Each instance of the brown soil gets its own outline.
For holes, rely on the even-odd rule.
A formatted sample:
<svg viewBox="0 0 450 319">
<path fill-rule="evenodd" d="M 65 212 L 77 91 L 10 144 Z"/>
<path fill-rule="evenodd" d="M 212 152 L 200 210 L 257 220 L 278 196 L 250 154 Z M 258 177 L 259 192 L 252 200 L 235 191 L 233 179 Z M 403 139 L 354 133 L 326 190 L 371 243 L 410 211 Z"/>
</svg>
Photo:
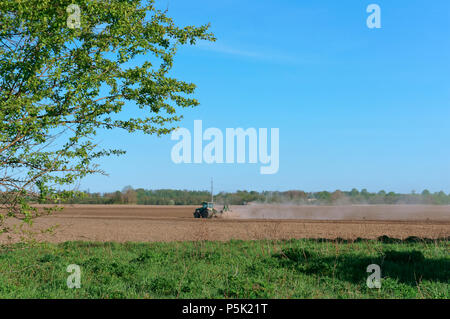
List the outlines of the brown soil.
<svg viewBox="0 0 450 319">
<path fill-rule="evenodd" d="M 301 206 L 291 210 L 288 217 L 274 213 L 261 219 L 257 213 L 250 216 L 245 216 L 246 212 L 244 207 L 232 208 L 242 216 L 233 215 L 229 218 L 206 220 L 192 218 L 195 206 L 133 206 L 113 205 L 109 206 L 91 205 L 72 205 L 53 215 L 37 219 L 33 227 L 34 232 L 57 225 L 55 234 L 38 234 L 36 239 L 54 242 L 60 242 L 76 240 L 93 241 L 115 241 L 119 242 L 134 241 L 176 241 L 245 239 L 243 240 L 266 239 L 312 238 L 343 238 L 347 239 L 364 238 L 374 238 L 384 235 L 401 239 L 411 236 L 427 238 L 441 238 L 450 236 L 450 206 L 333 206 L 316 208 Z M 0 235 L 0 242 L 4 243 L 17 241 L 19 237 L 13 234 Z M 271 207 L 270 211 L 278 210 L 283 211 L 283 207 Z M 320 213 L 320 218 L 313 219 L 315 210 Z M 263 214 L 269 214 L 266 207 Z M 404 214 L 410 210 L 412 215 Z M 277 215 L 282 219 L 276 219 Z"/>
</svg>

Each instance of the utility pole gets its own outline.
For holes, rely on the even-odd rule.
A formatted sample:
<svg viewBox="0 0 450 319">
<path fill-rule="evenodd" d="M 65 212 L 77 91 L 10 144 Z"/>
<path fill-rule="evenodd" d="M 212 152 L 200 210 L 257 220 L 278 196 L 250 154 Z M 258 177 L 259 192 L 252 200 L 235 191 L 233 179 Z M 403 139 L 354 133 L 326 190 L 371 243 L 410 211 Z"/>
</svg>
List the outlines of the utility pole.
<svg viewBox="0 0 450 319">
<path fill-rule="evenodd" d="M 213 178 L 211 178 L 211 202 L 213 203 L 214 202 L 213 191 Z"/>
</svg>

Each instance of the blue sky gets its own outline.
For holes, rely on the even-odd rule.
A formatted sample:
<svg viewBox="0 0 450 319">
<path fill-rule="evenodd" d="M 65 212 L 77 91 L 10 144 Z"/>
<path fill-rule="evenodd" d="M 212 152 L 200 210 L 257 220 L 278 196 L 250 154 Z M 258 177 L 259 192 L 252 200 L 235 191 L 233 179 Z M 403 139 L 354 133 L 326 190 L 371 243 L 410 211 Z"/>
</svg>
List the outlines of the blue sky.
<svg viewBox="0 0 450 319">
<path fill-rule="evenodd" d="M 241 0 L 159 0 L 158 7 L 167 8 L 178 25 L 198 25 L 211 22 L 211 30 L 218 39 L 216 43 L 200 43 L 194 47 L 184 47 L 179 50 L 172 75 L 198 85 L 195 95 L 202 105 L 186 111 L 180 126 L 192 129 L 194 120 L 202 120 L 204 128 L 217 127 L 225 132 L 225 128 L 280 128 L 280 168 L 276 175 L 260 175 L 260 164 L 174 164 L 171 159 L 171 149 L 177 143 L 166 136 L 130 135 L 119 130 L 99 134 L 102 146 L 123 148 L 127 155 L 103 159 L 100 165 L 110 176 L 91 176 L 81 182 L 81 190 L 105 192 L 120 189 L 127 185 L 140 188 L 208 189 L 210 177 L 214 177 L 216 191 L 253 190 L 279 190 L 300 189 L 308 191 L 365 188 L 372 192 L 381 190 L 403 192 L 428 190 L 450 192 L 450 1 L 444 0 L 357 1 Z M 368 29 L 366 7 L 373 2 L 381 7 L 381 29 Z"/>
</svg>

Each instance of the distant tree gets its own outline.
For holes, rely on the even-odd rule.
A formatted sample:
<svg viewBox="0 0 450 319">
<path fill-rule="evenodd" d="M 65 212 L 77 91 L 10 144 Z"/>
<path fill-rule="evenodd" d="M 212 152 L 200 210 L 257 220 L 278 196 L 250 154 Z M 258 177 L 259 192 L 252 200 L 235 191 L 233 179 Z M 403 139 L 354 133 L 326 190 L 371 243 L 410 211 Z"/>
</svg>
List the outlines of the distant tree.
<svg viewBox="0 0 450 319">
<path fill-rule="evenodd" d="M 421 194 L 423 195 L 421 196 L 430 196 L 431 194 L 429 190 L 425 189 Z"/>
<path fill-rule="evenodd" d="M 422 203 L 440 205 L 446 205 L 450 204 L 450 195 L 445 194 L 443 191 L 437 193 L 431 194 L 425 198 L 423 195 L 403 194 L 381 191 L 377 193 L 366 192 L 367 199 L 362 197 L 363 191 L 355 198 L 348 195 L 352 192 L 346 192 L 337 190 L 332 193 L 326 191 L 322 192 L 308 193 L 301 191 L 291 191 L 285 192 L 273 192 L 265 191 L 261 192 L 253 191 L 239 191 L 232 193 L 221 192 L 215 196 L 215 202 L 219 204 L 241 205 L 245 203 L 253 202 L 266 203 L 282 203 L 311 204 L 315 205 L 322 204 L 366 203 L 371 204 L 397 204 L 402 203 L 415 204 Z M 209 191 L 167 190 L 151 190 L 139 189 L 135 190 L 130 186 L 123 188 L 122 192 L 107 193 L 103 194 L 95 193 L 86 193 L 79 197 L 70 200 L 71 203 L 95 203 L 114 204 L 133 203 L 151 205 L 198 205 L 202 202 L 211 200 Z"/>
<path fill-rule="evenodd" d="M 317 198 L 320 202 L 327 204 L 331 202 L 331 193 L 330 193 L 327 191 L 322 191 L 324 192 L 319 192 Z"/>
<path fill-rule="evenodd" d="M 123 197 L 121 192 L 120 191 L 116 191 L 112 196 L 112 204 L 122 204 L 123 202 Z"/>
<path fill-rule="evenodd" d="M 339 190 L 334 191 L 331 195 L 331 201 L 335 203 L 338 202 L 344 198 L 343 193 Z"/>
<path fill-rule="evenodd" d="M 353 188 L 350 193 L 351 196 L 353 197 L 357 197 L 359 195 L 359 191 L 355 188 Z"/>
<path fill-rule="evenodd" d="M 385 202 L 388 204 L 395 204 L 397 200 L 397 194 L 396 194 L 393 192 L 389 192 L 386 196 Z"/>
<path fill-rule="evenodd" d="M 433 201 L 434 203 L 439 205 L 448 204 L 448 198 L 446 194 L 442 191 L 439 192 L 434 194 L 433 195 Z"/>
<path fill-rule="evenodd" d="M 123 201 L 125 204 L 137 204 L 137 194 L 135 190 L 130 186 L 126 186 L 122 191 L 122 195 Z"/>
</svg>

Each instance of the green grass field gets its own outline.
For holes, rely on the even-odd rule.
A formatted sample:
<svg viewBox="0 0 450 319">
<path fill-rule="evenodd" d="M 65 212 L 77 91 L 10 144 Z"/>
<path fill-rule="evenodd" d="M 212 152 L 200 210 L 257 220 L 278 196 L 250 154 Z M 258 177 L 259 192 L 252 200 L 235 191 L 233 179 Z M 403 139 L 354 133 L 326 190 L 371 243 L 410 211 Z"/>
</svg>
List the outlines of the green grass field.
<svg viewBox="0 0 450 319">
<path fill-rule="evenodd" d="M 385 238 L 385 240 L 359 241 L 352 242 L 315 240 L 258 241 L 202 242 L 144 243 L 123 243 L 68 242 L 61 244 L 37 244 L 32 247 L 18 244 L 0 247 L 0 298 L 7 298 L 449 298 L 450 276 L 449 240 L 421 240 L 397 241 Z M 365 270 L 369 264 L 380 264 L 382 273 L 382 289 L 369 289 L 365 283 L 369 274 Z M 81 289 L 69 289 L 66 282 L 69 274 L 66 269 L 69 264 L 78 264 L 81 269 Z"/>
</svg>

